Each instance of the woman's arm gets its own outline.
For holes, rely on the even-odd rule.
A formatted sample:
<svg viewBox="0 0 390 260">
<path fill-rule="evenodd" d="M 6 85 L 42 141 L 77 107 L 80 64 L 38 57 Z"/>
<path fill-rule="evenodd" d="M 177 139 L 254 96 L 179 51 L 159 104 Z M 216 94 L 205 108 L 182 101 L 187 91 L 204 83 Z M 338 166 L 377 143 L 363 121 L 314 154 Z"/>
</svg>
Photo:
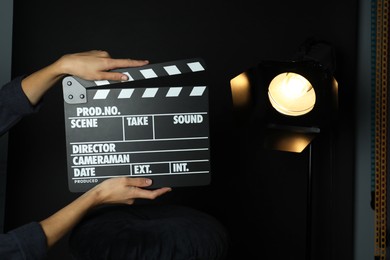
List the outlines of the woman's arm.
<svg viewBox="0 0 390 260">
<path fill-rule="evenodd" d="M 151 180 L 146 178 L 115 177 L 104 181 L 88 191 L 66 206 L 48 218 L 40 222 L 47 239 L 47 244 L 49 248 L 59 240 L 75 226 L 89 210 L 96 206 L 104 204 L 114 204 L 119 203 L 132 205 L 136 198 L 153 199 L 172 190 L 169 188 L 162 188 L 153 190 L 141 189 L 151 185 Z"/>
<path fill-rule="evenodd" d="M 71 54 L 67 54 L 63 56 L 55 62 L 44 68 L 28 76 L 22 80 L 22 88 L 27 97 L 32 105 L 36 105 L 42 97 L 58 80 L 67 75 L 73 75 L 88 80 L 112 80 L 123 81 L 128 79 L 125 74 L 118 72 L 113 72 L 109 71 L 117 68 L 134 67 L 142 66 L 148 64 L 148 60 L 116 59 L 111 58 L 108 52 L 93 50 L 93 51 Z"/>
<path fill-rule="evenodd" d="M 66 54 L 50 65 L 24 78 L 20 76 L 11 81 L 0 89 L 0 136 L 7 131 L 23 117 L 38 110 L 36 106 L 46 92 L 59 80 L 66 75 L 72 75 L 89 80 L 127 80 L 127 76 L 123 73 L 109 71 L 117 68 L 134 67 L 146 65 L 149 61 L 143 60 L 119 59 L 113 59 L 107 52 L 95 50 L 72 54 Z"/>
</svg>

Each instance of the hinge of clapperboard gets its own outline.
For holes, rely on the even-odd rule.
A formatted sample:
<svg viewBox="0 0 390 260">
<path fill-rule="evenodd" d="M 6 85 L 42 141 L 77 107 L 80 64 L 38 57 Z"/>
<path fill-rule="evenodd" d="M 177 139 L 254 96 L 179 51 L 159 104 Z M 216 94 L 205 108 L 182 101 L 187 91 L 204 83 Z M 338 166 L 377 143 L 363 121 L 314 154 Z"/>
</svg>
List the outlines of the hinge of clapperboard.
<svg viewBox="0 0 390 260">
<path fill-rule="evenodd" d="M 205 71 L 205 62 L 200 58 L 195 58 L 191 59 L 179 60 L 160 63 L 150 64 L 140 67 L 132 67 L 113 70 L 126 74 L 129 78 L 127 82 L 163 77 Z M 63 79 L 63 89 L 64 101 L 69 104 L 80 104 L 87 103 L 87 98 L 86 89 L 89 88 L 102 86 L 117 83 L 122 83 L 119 81 L 109 81 L 105 80 L 97 81 L 92 81 L 86 80 L 73 76 L 68 76 Z"/>
</svg>

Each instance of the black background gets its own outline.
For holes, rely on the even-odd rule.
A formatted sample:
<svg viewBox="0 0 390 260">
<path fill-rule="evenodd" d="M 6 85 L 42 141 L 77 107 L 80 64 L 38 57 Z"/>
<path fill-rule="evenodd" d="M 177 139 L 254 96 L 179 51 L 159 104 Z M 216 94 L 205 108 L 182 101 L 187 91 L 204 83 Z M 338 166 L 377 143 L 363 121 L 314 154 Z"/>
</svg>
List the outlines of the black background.
<svg viewBox="0 0 390 260">
<path fill-rule="evenodd" d="M 113 57 L 125 57 L 149 60 L 153 63 L 197 57 L 202 57 L 207 64 L 210 84 L 210 126 L 211 132 L 212 182 L 211 186 L 177 189 L 153 203 L 180 203 L 203 210 L 215 216 L 228 227 L 232 237 L 231 259 L 304 259 L 305 252 L 306 182 L 307 151 L 300 155 L 273 152 L 257 155 L 256 147 L 240 135 L 243 128 L 237 114 L 233 111 L 229 80 L 262 60 L 289 58 L 307 38 L 314 37 L 331 42 L 336 49 L 337 67 L 335 76 L 339 83 L 340 122 L 337 128 L 335 171 L 331 182 L 319 183 L 315 187 L 321 199 L 318 212 L 327 214 L 314 214 L 314 259 L 353 259 L 353 214 L 354 116 L 354 88 L 356 84 L 357 16 L 357 1 L 290 1 L 286 0 L 268 1 L 134 1 L 109 0 L 82 1 L 14 0 L 13 58 L 12 75 L 28 74 L 49 64 L 64 54 L 95 49 L 107 50 Z M 33 220 L 41 220 L 73 200 L 78 195 L 68 192 L 62 90 L 60 83 L 47 93 L 40 112 L 24 119 L 10 131 L 5 228 L 10 229 Z M 68 259 L 66 237 L 50 251 L 49 259 Z"/>
</svg>

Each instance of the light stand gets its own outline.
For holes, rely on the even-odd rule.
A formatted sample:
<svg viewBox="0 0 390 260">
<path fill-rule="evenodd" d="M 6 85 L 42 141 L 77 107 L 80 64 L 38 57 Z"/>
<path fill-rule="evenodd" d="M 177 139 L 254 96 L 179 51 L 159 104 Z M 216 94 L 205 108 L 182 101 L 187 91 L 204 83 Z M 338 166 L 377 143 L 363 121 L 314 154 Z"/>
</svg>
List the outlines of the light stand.
<svg viewBox="0 0 390 260">
<path fill-rule="evenodd" d="M 313 237 L 313 232 L 318 233 L 321 228 L 313 228 L 313 210 L 325 212 L 329 209 L 326 196 L 331 192 L 331 177 L 333 169 L 332 165 L 334 128 L 337 117 L 337 107 L 338 85 L 333 75 L 335 67 L 333 47 L 328 43 L 309 40 L 304 43 L 294 59 L 283 61 L 260 61 L 258 66 L 249 69 L 235 78 L 231 82 L 233 102 L 246 97 L 247 103 L 241 106 L 241 113 L 246 113 L 249 121 L 249 138 L 253 137 L 261 141 L 254 142 L 250 139 L 247 144 L 255 150 L 249 149 L 248 153 L 254 152 L 259 149 L 263 149 L 265 153 L 270 150 L 297 154 L 297 161 L 301 160 L 298 154 L 308 153 L 308 158 L 303 160 L 307 163 L 306 212 L 306 233 L 305 258 L 309 260 L 318 253 L 313 252 L 313 246 L 320 251 L 320 242 L 316 242 L 318 237 Z M 298 91 L 292 91 L 293 87 L 287 86 L 288 82 L 304 82 L 303 86 L 298 86 Z M 270 171 L 272 165 L 268 161 L 262 172 Z M 239 76 L 241 84 L 246 81 L 246 87 L 240 86 L 240 93 L 237 89 Z M 275 81 L 279 84 L 286 84 L 272 89 L 272 85 Z M 313 207 L 315 202 L 321 203 L 325 202 L 323 207 L 319 206 Z M 316 215 L 315 224 L 328 221 L 317 219 Z M 275 163 L 282 163 L 278 158 L 274 158 Z M 276 153 L 276 157 L 284 157 L 281 153 Z M 247 93 L 242 94 L 243 88 Z M 301 167 L 297 162 L 297 168 Z"/>
</svg>

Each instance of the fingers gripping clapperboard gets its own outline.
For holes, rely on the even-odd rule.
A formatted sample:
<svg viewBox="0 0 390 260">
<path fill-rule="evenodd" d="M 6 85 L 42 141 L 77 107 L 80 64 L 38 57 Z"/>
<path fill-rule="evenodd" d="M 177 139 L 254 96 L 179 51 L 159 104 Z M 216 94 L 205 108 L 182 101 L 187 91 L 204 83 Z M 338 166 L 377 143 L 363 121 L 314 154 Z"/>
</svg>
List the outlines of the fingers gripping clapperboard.
<svg viewBox="0 0 390 260">
<path fill-rule="evenodd" d="M 119 176 L 138 177 L 147 177 L 153 179 L 153 185 L 149 188 L 208 185 L 210 180 L 209 117 L 209 100 L 208 87 L 205 83 L 205 65 L 203 59 L 187 59 L 114 70 L 127 74 L 129 80 L 124 82 L 106 81 L 88 81 L 72 76 L 65 77 L 63 81 L 64 111 L 67 153 L 68 183 L 70 192 L 84 192 L 106 179 Z"/>
</svg>

